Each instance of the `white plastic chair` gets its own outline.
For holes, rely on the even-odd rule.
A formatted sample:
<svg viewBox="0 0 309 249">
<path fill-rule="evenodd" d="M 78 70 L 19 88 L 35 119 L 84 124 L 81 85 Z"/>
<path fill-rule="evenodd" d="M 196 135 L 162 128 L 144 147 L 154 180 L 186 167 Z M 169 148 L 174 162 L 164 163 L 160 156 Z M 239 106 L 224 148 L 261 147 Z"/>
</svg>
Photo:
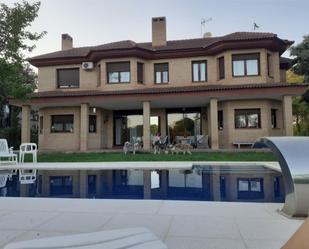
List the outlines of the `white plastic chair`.
<svg viewBox="0 0 309 249">
<path fill-rule="evenodd" d="M 26 154 L 30 154 L 32 155 L 33 163 L 37 163 L 37 145 L 34 143 L 24 143 L 20 145 L 20 149 L 19 158 L 20 163 L 24 163 L 24 159 Z M 20 169 L 19 172 L 19 178 L 20 184 L 31 184 L 35 182 L 37 177 L 37 170 L 33 169 Z"/>
<path fill-rule="evenodd" d="M 9 163 L 16 164 L 18 163 L 17 159 L 17 155 L 13 153 L 13 147 L 9 148 L 8 145 L 7 140 L 5 139 L 0 139 L 0 164 L 3 163 Z M 6 160 L 1 160 L 1 158 L 6 158 Z"/>
<path fill-rule="evenodd" d="M 22 143 L 20 146 L 19 161 L 20 163 L 24 163 L 24 159 L 26 154 L 31 154 L 33 159 L 33 163 L 36 163 L 37 161 L 37 145 L 34 143 Z"/>
</svg>

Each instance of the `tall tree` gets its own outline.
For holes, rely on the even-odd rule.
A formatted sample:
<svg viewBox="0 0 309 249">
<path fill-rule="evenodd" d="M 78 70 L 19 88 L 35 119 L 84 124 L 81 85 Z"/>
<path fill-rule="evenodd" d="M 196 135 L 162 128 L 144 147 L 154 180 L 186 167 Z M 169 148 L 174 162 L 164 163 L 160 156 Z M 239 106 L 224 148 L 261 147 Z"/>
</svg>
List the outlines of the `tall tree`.
<svg viewBox="0 0 309 249">
<path fill-rule="evenodd" d="M 293 59 L 293 65 L 292 70 L 295 74 L 304 76 L 304 81 L 305 83 L 309 83 L 309 35 L 305 35 L 303 38 L 303 41 L 295 46 L 291 47 L 290 51 L 290 55 L 295 57 L 295 59 Z M 309 90 L 304 94 L 303 99 L 309 103 Z"/>
<path fill-rule="evenodd" d="M 5 4 L 0 4 L 0 85 L 0 112 L 3 108 L 3 106 L 7 104 L 9 97 L 24 100 L 30 97 L 35 88 L 36 75 L 31 69 L 25 60 L 25 56 L 24 54 L 26 51 L 31 52 L 35 47 L 34 42 L 38 40 L 44 36 L 46 32 L 44 31 L 40 33 L 30 32 L 28 28 L 38 15 L 40 4 L 40 2 L 36 2 L 31 4 L 26 1 L 21 1 L 23 2 L 16 3 L 11 7 Z"/>
</svg>

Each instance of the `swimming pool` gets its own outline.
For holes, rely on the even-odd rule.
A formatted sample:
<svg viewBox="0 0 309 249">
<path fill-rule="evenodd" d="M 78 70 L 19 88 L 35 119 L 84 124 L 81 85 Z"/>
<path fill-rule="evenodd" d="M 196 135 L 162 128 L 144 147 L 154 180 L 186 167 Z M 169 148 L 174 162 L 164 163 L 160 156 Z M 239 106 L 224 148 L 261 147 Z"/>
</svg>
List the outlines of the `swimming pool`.
<svg viewBox="0 0 309 249">
<path fill-rule="evenodd" d="M 77 198 L 135 199 L 153 199 L 178 200 L 232 201 L 271 202 L 283 202 L 285 197 L 284 187 L 281 172 L 270 168 L 259 165 L 213 165 L 215 166 L 194 164 L 191 168 L 150 170 L 140 169 L 90 170 L 39 170 L 35 184 L 27 185 L 20 185 L 17 176 L 13 176 L 12 180 L 7 182 L 6 191 L 6 196 L 56 197 Z"/>
</svg>

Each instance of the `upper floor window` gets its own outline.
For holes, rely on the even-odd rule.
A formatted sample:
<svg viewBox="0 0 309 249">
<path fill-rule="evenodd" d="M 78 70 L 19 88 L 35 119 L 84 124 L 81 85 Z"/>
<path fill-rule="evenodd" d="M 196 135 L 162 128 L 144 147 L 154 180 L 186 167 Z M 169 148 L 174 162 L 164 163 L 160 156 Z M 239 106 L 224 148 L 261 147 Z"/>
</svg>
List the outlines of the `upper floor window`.
<svg viewBox="0 0 309 249">
<path fill-rule="evenodd" d="M 235 128 L 261 128 L 260 119 L 261 114 L 260 113 L 260 109 L 235 109 Z"/>
<path fill-rule="evenodd" d="M 207 61 L 203 60 L 205 61 L 193 61 L 192 64 L 192 81 L 195 82 L 205 82 L 207 79 Z"/>
<path fill-rule="evenodd" d="M 107 82 L 111 84 L 116 83 L 130 83 L 130 62 L 114 62 L 112 63 L 107 63 Z"/>
<path fill-rule="evenodd" d="M 169 79 L 168 64 L 169 63 L 157 63 L 159 64 L 154 64 L 154 69 L 155 83 L 158 84 L 164 84 L 168 83 Z"/>
<path fill-rule="evenodd" d="M 220 57 L 217 59 L 218 63 L 218 76 L 219 80 L 224 79 L 225 77 L 225 67 L 224 56 Z"/>
<path fill-rule="evenodd" d="M 59 133 L 57 132 L 66 133 L 71 133 L 73 132 L 74 124 L 74 115 L 52 115 L 51 118 L 51 132 L 54 133 Z"/>
<path fill-rule="evenodd" d="M 137 79 L 138 83 L 142 83 L 140 84 L 144 83 L 144 63 L 142 63 L 138 62 L 137 65 Z"/>
<path fill-rule="evenodd" d="M 60 88 L 78 88 L 80 84 L 80 79 L 79 68 L 68 68 L 64 69 L 57 69 L 57 87 Z"/>
<path fill-rule="evenodd" d="M 260 59 L 260 54 L 258 53 L 254 53 L 256 54 L 242 54 L 232 55 L 232 65 L 233 69 L 232 69 L 234 78 L 235 77 L 244 76 L 256 76 L 260 74 L 260 67 L 259 63 Z"/>
</svg>

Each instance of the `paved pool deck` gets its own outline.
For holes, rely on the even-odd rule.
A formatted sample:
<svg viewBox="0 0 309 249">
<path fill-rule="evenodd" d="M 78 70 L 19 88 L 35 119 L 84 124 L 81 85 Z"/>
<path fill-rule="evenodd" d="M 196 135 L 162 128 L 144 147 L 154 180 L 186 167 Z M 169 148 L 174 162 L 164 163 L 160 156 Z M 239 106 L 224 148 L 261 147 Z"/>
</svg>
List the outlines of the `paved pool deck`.
<svg viewBox="0 0 309 249">
<path fill-rule="evenodd" d="M 159 237 L 171 249 L 242 249 L 246 248 L 255 249 L 273 249 L 280 248 L 292 235 L 304 221 L 300 219 L 291 219 L 283 216 L 276 211 L 281 208 L 282 204 L 274 203 L 211 202 L 189 201 L 134 200 L 80 199 L 36 198 L 19 198 L 1 197 L 0 202 L 0 248 L 10 242 L 31 239 L 112 229 L 135 227 L 146 227 Z"/>
</svg>

